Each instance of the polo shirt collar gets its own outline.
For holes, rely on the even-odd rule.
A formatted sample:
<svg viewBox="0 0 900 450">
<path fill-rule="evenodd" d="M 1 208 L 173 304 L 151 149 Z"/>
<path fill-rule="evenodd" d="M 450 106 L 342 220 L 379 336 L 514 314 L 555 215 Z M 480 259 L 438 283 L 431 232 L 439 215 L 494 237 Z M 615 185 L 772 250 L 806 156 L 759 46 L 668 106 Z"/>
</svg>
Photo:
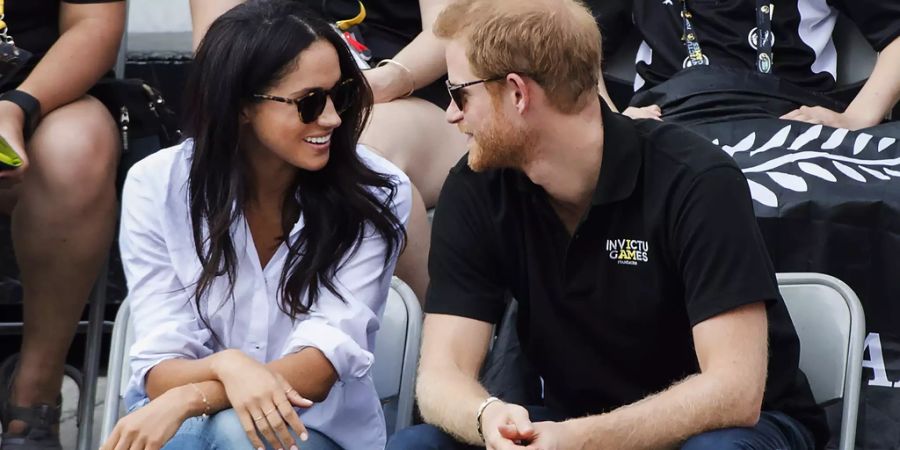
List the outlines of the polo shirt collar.
<svg viewBox="0 0 900 450">
<path fill-rule="evenodd" d="M 642 162 L 637 131 L 632 121 L 627 117 L 613 112 L 602 99 L 598 97 L 601 107 L 602 120 L 604 129 L 604 146 L 600 173 L 592 200 L 592 205 L 602 205 L 624 199 L 631 195 L 636 185 L 639 170 Z M 544 192 L 541 187 L 533 183 L 524 173 L 518 172 L 522 176 L 517 177 L 517 188 L 521 191 L 534 193 L 536 189 Z"/>
<path fill-rule="evenodd" d="M 603 149 L 601 168 L 594 194 L 592 200 L 592 205 L 602 205 L 622 200 L 630 196 L 635 188 L 642 161 L 638 133 L 631 119 L 612 112 L 601 98 L 602 119 L 604 128 Z"/>
</svg>

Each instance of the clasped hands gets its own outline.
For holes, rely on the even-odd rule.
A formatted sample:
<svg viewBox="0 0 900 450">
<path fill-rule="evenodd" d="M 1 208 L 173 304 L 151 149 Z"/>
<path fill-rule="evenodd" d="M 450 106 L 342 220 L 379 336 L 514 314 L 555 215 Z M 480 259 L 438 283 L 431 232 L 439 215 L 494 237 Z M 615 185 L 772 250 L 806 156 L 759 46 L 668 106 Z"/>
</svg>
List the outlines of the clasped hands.
<svg viewBox="0 0 900 450">
<path fill-rule="evenodd" d="M 521 406 L 498 401 L 488 405 L 482 414 L 482 427 L 485 440 L 485 446 L 487 450 L 510 450 L 517 449 L 540 450 L 567 450 L 576 448 L 573 440 L 576 436 L 569 428 L 569 424 L 565 422 L 531 422 L 528 411 Z"/>
</svg>

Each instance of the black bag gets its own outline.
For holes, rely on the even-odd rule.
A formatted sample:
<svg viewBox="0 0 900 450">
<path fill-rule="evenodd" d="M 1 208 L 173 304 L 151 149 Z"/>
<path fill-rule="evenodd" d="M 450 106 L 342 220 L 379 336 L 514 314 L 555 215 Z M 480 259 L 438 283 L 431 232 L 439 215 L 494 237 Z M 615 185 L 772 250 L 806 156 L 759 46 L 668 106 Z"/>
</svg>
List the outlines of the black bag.
<svg viewBox="0 0 900 450">
<path fill-rule="evenodd" d="M 120 192 L 129 168 L 145 157 L 163 148 L 175 145 L 181 141 L 182 135 L 176 115 L 168 106 L 159 91 L 139 79 L 103 79 L 89 92 L 106 106 L 115 120 L 121 134 L 123 149 L 118 169 L 117 180 L 117 192 Z"/>
</svg>

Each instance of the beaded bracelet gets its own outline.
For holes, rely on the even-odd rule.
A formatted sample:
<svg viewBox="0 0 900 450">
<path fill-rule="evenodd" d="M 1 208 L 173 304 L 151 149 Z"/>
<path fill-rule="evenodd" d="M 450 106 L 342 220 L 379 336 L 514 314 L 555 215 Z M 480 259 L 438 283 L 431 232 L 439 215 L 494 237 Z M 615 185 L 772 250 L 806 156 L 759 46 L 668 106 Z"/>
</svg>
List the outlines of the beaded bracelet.
<svg viewBox="0 0 900 450">
<path fill-rule="evenodd" d="M 194 383 L 189 384 L 200 394 L 202 401 L 205 405 L 205 409 L 201 416 L 202 418 L 207 419 L 211 411 L 211 406 L 205 393 Z"/>
</svg>

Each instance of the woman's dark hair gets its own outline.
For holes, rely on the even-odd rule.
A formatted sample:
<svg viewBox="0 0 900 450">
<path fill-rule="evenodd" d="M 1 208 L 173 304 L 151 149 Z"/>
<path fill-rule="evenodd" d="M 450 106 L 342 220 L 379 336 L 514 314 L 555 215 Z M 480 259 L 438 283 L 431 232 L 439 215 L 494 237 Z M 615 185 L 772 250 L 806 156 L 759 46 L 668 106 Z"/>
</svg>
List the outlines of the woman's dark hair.
<svg viewBox="0 0 900 450">
<path fill-rule="evenodd" d="M 195 249 L 203 266 L 193 294 L 203 322 L 209 326 L 200 302 L 216 277 L 226 276 L 229 284 L 229 297 L 233 297 L 237 258 L 231 234 L 232 227 L 242 214 L 252 189 L 246 154 L 240 147 L 240 115 L 243 108 L 254 100 L 251 95 L 265 92 L 296 67 L 299 55 L 315 41 L 328 41 L 337 51 L 343 81 L 352 78 L 356 89 L 353 104 L 342 116 L 342 124 L 332 132 L 329 162 L 319 171 L 309 171 L 298 168 L 293 184 L 285 193 L 282 212 L 282 232 L 289 249 L 279 285 L 280 309 L 293 318 L 305 313 L 315 304 L 320 289 L 324 287 L 343 300 L 334 282 L 334 276 L 340 265 L 363 239 L 368 224 L 387 242 L 386 264 L 405 243 L 404 227 L 391 208 L 397 189 L 394 178 L 370 170 L 357 156 L 356 145 L 372 105 L 371 91 L 345 44 L 327 23 L 295 0 L 252 0 L 228 11 L 212 24 L 197 51 L 186 87 L 187 135 L 193 139 L 193 153 L 188 184 L 190 213 Z M 291 229 L 302 213 L 305 224 L 295 240 L 289 241 Z M 386 195 L 386 200 L 378 199 L 377 190 Z"/>
</svg>

